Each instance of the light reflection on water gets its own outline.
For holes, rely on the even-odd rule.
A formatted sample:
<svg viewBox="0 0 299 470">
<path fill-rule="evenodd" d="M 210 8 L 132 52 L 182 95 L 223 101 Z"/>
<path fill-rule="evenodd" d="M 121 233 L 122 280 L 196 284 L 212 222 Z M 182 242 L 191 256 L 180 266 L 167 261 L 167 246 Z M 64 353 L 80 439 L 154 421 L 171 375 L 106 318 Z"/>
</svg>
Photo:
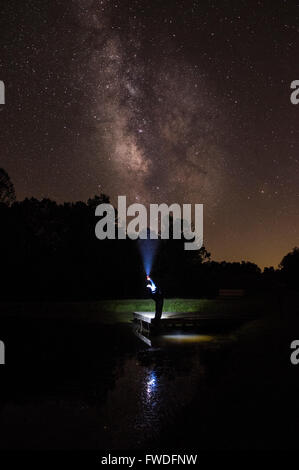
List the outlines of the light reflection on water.
<svg viewBox="0 0 299 470">
<path fill-rule="evenodd" d="M 35 445 L 42 448 L 73 448 L 76 443 L 77 448 L 122 449 L 147 448 L 148 443 L 157 440 L 176 426 L 178 417 L 192 400 L 200 401 L 201 393 L 207 383 L 207 376 L 218 357 L 219 346 L 223 340 L 215 336 L 203 335 L 192 333 L 167 334 L 150 338 L 152 347 L 133 335 L 131 328 L 123 327 L 119 329 L 118 342 L 127 346 L 118 349 L 118 344 L 115 338 L 116 328 L 106 331 L 104 336 L 100 329 L 88 350 L 89 342 L 85 344 L 86 348 L 82 369 L 71 370 L 64 381 L 65 369 L 60 369 L 62 385 L 58 382 L 57 388 L 36 396 L 27 392 L 26 398 L 21 404 L 12 400 L 5 403 L 1 411 L 1 416 L 7 445 L 13 447 L 16 443 L 25 448 Z M 88 329 L 88 340 L 91 335 Z M 45 425 L 41 425 L 41 417 Z"/>
<path fill-rule="evenodd" d="M 170 334 L 159 337 L 159 347 L 147 347 L 140 341 L 140 350 L 136 355 L 126 358 L 121 368 L 116 373 L 116 380 L 114 388 L 110 390 L 102 411 L 110 431 L 110 438 L 112 442 L 117 442 L 117 446 L 123 448 L 137 447 L 141 446 L 150 439 L 155 439 L 164 430 L 174 425 L 177 414 L 197 396 L 199 388 L 205 384 L 205 362 L 202 354 L 204 349 L 211 347 L 215 337 L 206 335 L 192 334 Z"/>
<path fill-rule="evenodd" d="M 152 372 L 150 372 L 147 383 L 147 395 L 150 400 L 152 394 L 154 393 L 158 386 L 158 382 L 156 374 L 153 370 Z"/>
<path fill-rule="evenodd" d="M 162 335 L 161 340 L 166 342 L 175 343 L 196 343 L 209 342 L 214 340 L 215 338 L 214 336 L 198 334 L 187 334 L 179 333 L 175 334 Z"/>
</svg>

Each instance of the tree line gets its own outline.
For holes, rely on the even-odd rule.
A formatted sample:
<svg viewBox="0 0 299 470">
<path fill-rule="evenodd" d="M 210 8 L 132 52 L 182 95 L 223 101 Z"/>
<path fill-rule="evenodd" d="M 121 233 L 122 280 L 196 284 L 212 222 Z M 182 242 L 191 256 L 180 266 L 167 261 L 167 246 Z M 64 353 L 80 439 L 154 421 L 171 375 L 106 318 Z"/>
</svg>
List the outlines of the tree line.
<svg viewBox="0 0 299 470">
<path fill-rule="evenodd" d="M 128 239 L 122 240 L 98 240 L 95 236 L 95 208 L 99 203 L 109 203 L 109 197 L 104 194 L 97 195 L 85 202 L 80 202 L 58 204 L 50 199 L 27 198 L 22 201 L 16 200 L 13 184 L 5 171 L 0 168 L 1 266 L 1 300 L 75 300 L 144 297 L 145 273 L 137 241 Z M 197 251 L 184 251 L 184 237 L 180 240 L 160 240 L 152 272 L 152 276 L 160 283 L 166 297 L 212 297 L 217 295 L 219 288 L 244 288 L 249 291 L 268 288 L 278 282 L 296 288 L 299 271 L 299 249 L 295 248 L 283 258 L 278 269 L 266 268 L 263 273 L 256 264 L 249 262 L 216 262 L 211 259 L 211 254 L 203 247 Z"/>
</svg>

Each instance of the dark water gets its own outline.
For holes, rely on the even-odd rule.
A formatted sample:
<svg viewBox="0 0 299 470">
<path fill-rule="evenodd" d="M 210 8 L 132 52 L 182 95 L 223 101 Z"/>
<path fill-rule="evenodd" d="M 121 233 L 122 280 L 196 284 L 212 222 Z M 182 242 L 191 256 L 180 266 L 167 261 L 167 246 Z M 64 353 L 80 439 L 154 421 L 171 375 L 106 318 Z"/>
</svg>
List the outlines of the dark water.
<svg viewBox="0 0 299 470">
<path fill-rule="evenodd" d="M 117 325 L 109 326 L 52 320 L 14 322 L 10 320 L 1 323 L 1 338 L 6 344 L 6 365 L 1 369 L 0 416 L 1 430 L 0 448 L 7 448 L 119 449 L 146 448 L 163 438 L 167 442 L 167 435 L 173 435 L 173 430 L 184 415 L 184 410 L 209 387 L 209 378 L 217 369 L 218 360 L 227 338 L 223 336 L 175 333 L 156 338 L 150 347 L 135 336 L 130 325 Z"/>
</svg>

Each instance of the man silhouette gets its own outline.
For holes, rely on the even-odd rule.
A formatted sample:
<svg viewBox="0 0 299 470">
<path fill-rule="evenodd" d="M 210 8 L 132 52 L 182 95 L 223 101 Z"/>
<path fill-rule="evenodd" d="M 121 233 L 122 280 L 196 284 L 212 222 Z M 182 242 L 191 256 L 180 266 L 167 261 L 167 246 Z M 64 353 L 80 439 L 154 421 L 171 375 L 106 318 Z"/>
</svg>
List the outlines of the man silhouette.
<svg viewBox="0 0 299 470">
<path fill-rule="evenodd" d="M 155 302 L 155 316 L 153 322 L 154 323 L 158 324 L 160 319 L 161 319 L 163 306 L 164 299 L 161 290 L 157 287 L 153 281 L 150 277 L 151 276 L 147 276 L 146 288 L 150 296 Z"/>
</svg>

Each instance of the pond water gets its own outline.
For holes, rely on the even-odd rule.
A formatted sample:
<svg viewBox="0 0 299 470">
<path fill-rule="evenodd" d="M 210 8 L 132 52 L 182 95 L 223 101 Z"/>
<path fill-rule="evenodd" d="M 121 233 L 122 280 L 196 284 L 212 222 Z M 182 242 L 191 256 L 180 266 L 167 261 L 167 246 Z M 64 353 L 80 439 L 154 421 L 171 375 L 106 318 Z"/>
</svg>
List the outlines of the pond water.
<svg viewBox="0 0 299 470">
<path fill-rule="evenodd" d="M 223 347 L 227 342 L 226 336 L 177 332 L 155 338 L 150 347 L 135 336 L 130 325 L 117 325 L 109 326 L 60 322 L 47 320 L 38 322 L 24 322 L 23 327 L 16 332 L 12 321 L 2 327 L 7 351 L 6 374 L 3 378 L 0 400 L 1 448 L 26 448 L 141 449 L 158 442 L 161 436 L 167 440 L 167 433 L 171 432 L 184 415 L 184 410 L 192 401 L 201 399 L 201 395 L 209 386 L 209 376 L 215 369 Z"/>
</svg>

